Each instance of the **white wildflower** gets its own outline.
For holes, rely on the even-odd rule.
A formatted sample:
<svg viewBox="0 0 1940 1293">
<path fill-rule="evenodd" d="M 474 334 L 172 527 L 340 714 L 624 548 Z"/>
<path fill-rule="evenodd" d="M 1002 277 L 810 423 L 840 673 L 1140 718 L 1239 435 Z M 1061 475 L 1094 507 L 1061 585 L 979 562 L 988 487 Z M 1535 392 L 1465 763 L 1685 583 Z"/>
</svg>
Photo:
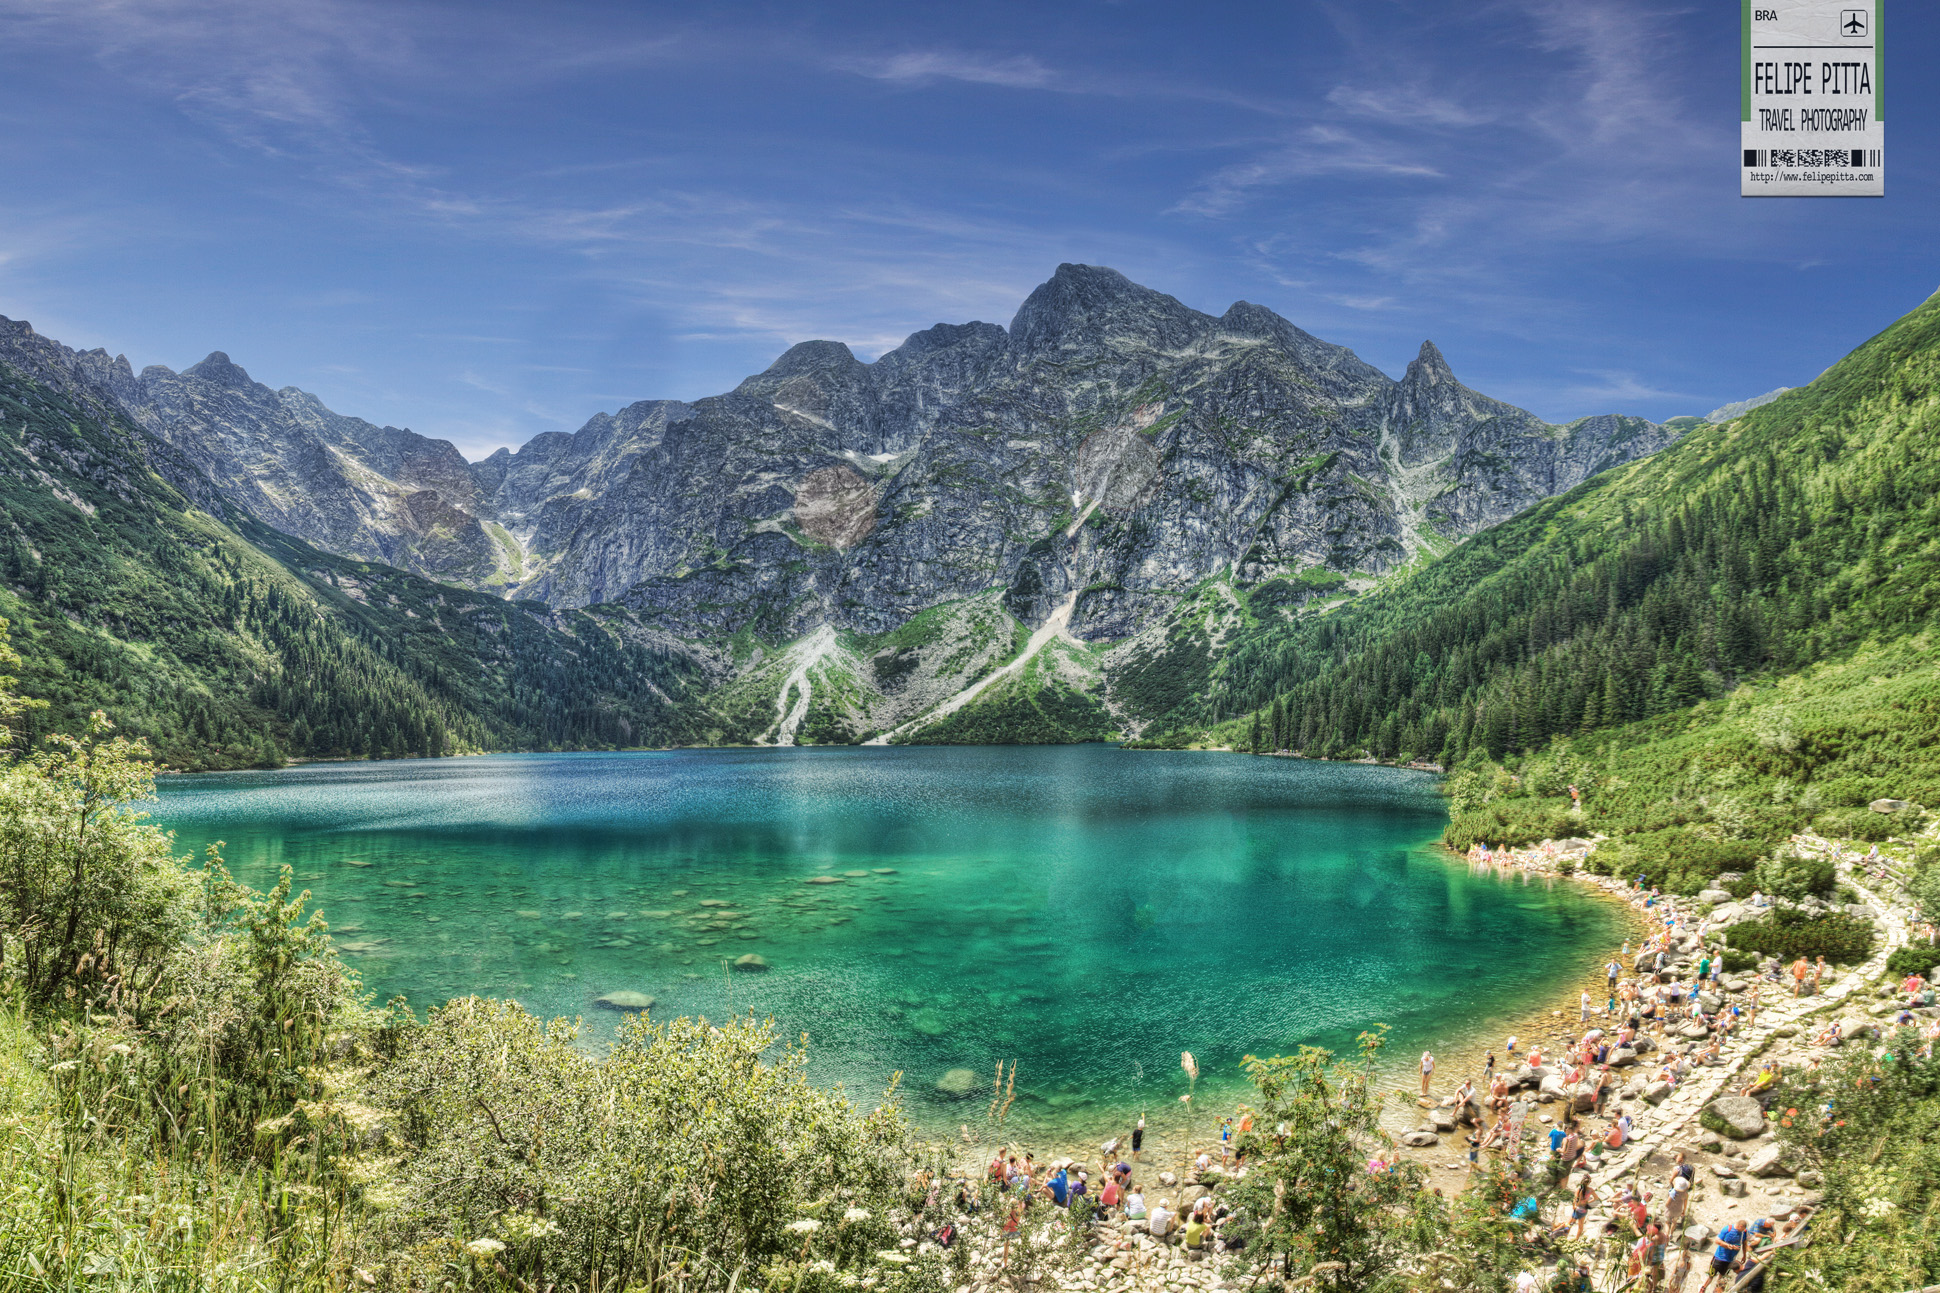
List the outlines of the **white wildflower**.
<svg viewBox="0 0 1940 1293">
<path fill-rule="evenodd" d="M 822 1224 L 819 1220 L 812 1218 L 800 1218 L 788 1223 L 785 1229 L 796 1233 L 811 1234 L 819 1230 Z"/>
<path fill-rule="evenodd" d="M 844 1222 L 860 1222 L 869 1220 L 872 1214 L 866 1209 L 852 1206 L 845 1210 L 843 1217 Z"/>
<path fill-rule="evenodd" d="M 498 1239 L 486 1237 L 473 1240 L 465 1245 L 467 1251 L 477 1257 L 488 1257 L 504 1251 L 506 1245 Z"/>
</svg>

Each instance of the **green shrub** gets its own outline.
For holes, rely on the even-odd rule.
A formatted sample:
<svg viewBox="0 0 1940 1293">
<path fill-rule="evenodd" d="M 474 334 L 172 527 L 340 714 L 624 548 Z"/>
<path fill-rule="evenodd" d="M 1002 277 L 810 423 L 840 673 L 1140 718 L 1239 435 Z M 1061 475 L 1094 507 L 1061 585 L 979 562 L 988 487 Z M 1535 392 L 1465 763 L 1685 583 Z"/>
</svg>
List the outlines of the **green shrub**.
<svg viewBox="0 0 1940 1293">
<path fill-rule="evenodd" d="M 1450 848 L 1463 852 L 1477 844 L 1487 847 L 1513 847 L 1546 839 L 1565 838 L 1581 834 L 1582 825 L 1568 810 L 1567 801 L 1531 799 L 1496 799 L 1479 808 L 1454 814 L 1444 838 Z"/>
<path fill-rule="evenodd" d="M 1832 838 L 1840 838 L 1871 842 L 1885 841 L 1895 833 L 1897 823 L 1894 815 L 1876 813 L 1866 808 L 1848 809 L 1820 812 L 1813 820 L 1814 829 L 1820 834 Z"/>
<path fill-rule="evenodd" d="M 1844 913 L 1811 915 L 1796 909 L 1777 909 L 1759 920 L 1736 925 L 1727 932 L 1728 945 L 1733 948 L 1786 960 L 1802 956 L 1809 958 L 1823 957 L 1832 964 L 1852 965 L 1865 961 L 1871 952 L 1876 933 L 1871 921 Z"/>
<path fill-rule="evenodd" d="M 1934 967 L 1940 966 L 1940 949 L 1926 944 L 1899 948 L 1891 953 L 1886 962 L 1886 972 L 1897 979 L 1908 974 L 1917 973 L 1925 977 L 1931 977 Z"/>
<path fill-rule="evenodd" d="M 1837 883 L 1837 871 L 1834 863 L 1828 858 L 1799 856 L 1790 854 L 1760 860 L 1750 878 L 1753 888 L 1764 893 L 1797 901 L 1808 896 L 1827 896 L 1833 892 Z"/>
<path fill-rule="evenodd" d="M 1691 894 L 1709 886 L 1722 871 L 1748 871 L 1757 864 L 1766 846 L 1760 840 L 1722 840 L 1689 827 L 1677 826 L 1626 836 L 1618 844 L 1600 849 L 1599 854 L 1608 854 L 1607 873 L 1632 878 L 1643 874 L 1647 885 L 1657 886 L 1669 892 Z"/>
<path fill-rule="evenodd" d="M 382 1225 L 394 1251 L 430 1250 L 444 1236 L 498 1240 L 502 1264 L 537 1287 L 660 1287 L 677 1279 L 687 1288 L 794 1288 L 816 1260 L 855 1276 L 876 1268 L 876 1254 L 899 1246 L 894 1214 L 906 1182 L 906 1127 L 892 1097 L 872 1112 L 808 1083 L 804 1050 L 777 1046 L 773 1028 L 742 1017 L 717 1026 L 684 1018 L 662 1026 L 636 1014 L 622 1027 L 612 1054 L 598 1061 L 581 1050 L 579 1025 L 538 1020 L 513 1003 L 466 997 L 439 1008 L 377 1081 L 377 1098 L 394 1113 L 405 1149 Z M 435 1287 L 441 1268 L 426 1261 L 420 1286 Z M 905 1271 L 884 1286 L 900 1288 Z"/>
<path fill-rule="evenodd" d="M 1761 959 L 1760 954 L 1728 947 L 1721 952 L 1725 971 L 1729 973 L 1742 973 L 1756 970 Z"/>
</svg>

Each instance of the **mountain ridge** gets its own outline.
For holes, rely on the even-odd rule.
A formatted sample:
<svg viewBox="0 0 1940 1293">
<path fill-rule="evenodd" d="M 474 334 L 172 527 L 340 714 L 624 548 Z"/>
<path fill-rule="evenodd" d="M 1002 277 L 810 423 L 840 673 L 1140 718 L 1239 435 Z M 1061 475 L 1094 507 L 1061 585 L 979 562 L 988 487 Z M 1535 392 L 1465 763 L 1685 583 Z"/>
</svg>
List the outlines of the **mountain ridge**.
<svg viewBox="0 0 1940 1293">
<path fill-rule="evenodd" d="M 1048 740 L 1142 730 L 1159 716 L 1137 699 L 1184 654 L 1210 658 L 1258 605 L 1289 616 L 1351 596 L 1548 496 L 1675 440 L 1678 430 L 1610 414 L 1558 426 L 1462 385 L 1431 340 L 1397 380 L 1263 307 L 1240 300 L 1215 317 L 1103 267 L 1065 264 L 1025 298 L 1009 323 L 935 324 L 867 364 L 839 341 L 802 341 L 725 393 L 690 401 L 644 400 L 468 464 L 450 443 L 336 413 L 299 388 L 269 389 L 220 350 L 179 373 L 59 346 L 19 323 L 0 323 L 0 357 L 143 429 L 152 463 L 182 489 L 338 557 L 388 565 L 464 589 L 566 609 L 603 605 L 709 665 L 712 707 L 694 726 L 781 740 L 923 739 L 930 728 Z M 778 674 L 768 664 L 825 629 L 844 644 Z M 1007 654 L 1030 639 L 1051 652 L 1040 663 Z"/>
</svg>

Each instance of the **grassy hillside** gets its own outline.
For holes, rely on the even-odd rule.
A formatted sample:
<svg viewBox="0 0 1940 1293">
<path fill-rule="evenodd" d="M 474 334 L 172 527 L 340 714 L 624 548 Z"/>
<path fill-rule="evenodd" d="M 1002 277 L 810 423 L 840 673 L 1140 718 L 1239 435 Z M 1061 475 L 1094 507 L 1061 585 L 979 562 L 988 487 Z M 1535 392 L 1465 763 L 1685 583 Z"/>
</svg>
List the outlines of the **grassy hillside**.
<svg viewBox="0 0 1940 1293">
<path fill-rule="evenodd" d="M 48 703 L 18 720 L 30 747 L 45 730 L 77 730 L 91 709 L 106 709 L 127 732 L 148 737 L 164 764 L 187 769 L 260 766 L 294 755 L 353 756 L 439 755 L 480 749 L 660 744 L 708 737 L 710 715 L 687 699 L 702 679 L 699 665 L 622 614 L 560 614 L 448 588 L 392 569 L 328 556 L 241 516 L 210 516 L 150 467 L 155 444 L 9 369 L 0 371 L 0 614 L 13 623 L 24 693 Z"/>
</svg>

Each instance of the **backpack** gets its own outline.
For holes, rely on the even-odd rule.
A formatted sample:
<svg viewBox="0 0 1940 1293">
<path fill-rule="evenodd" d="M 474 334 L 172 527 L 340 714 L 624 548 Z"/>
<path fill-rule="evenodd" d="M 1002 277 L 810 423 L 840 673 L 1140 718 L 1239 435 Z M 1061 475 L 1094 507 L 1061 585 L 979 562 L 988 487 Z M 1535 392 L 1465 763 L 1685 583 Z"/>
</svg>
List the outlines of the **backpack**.
<svg viewBox="0 0 1940 1293">
<path fill-rule="evenodd" d="M 952 1224 L 945 1224 L 935 1232 L 933 1237 L 939 1245 L 947 1249 L 953 1244 L 956 1234 L 956 1227 Z"/>
</svg>

